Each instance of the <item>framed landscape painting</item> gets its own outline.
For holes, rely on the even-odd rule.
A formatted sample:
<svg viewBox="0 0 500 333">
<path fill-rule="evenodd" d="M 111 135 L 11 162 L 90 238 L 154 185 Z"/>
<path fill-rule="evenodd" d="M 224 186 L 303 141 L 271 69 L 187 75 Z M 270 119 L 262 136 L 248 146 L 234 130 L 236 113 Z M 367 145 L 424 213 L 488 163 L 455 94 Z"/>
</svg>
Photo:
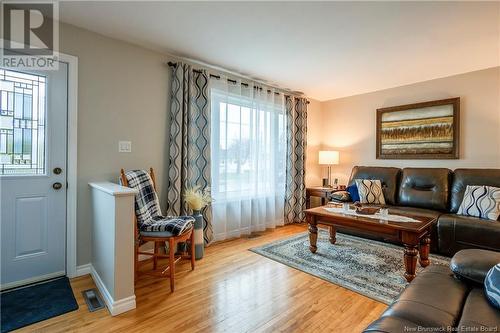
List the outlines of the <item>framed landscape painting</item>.
<svg viewBox="0 0 500 333">
<path fill-rule="evenodd" d="M 406 105 L 377 109 L 377 127 L 376 131 L 377 159 L 459 159 L 459 123 L 460 97 L 454 98 Z"/>
</svg>

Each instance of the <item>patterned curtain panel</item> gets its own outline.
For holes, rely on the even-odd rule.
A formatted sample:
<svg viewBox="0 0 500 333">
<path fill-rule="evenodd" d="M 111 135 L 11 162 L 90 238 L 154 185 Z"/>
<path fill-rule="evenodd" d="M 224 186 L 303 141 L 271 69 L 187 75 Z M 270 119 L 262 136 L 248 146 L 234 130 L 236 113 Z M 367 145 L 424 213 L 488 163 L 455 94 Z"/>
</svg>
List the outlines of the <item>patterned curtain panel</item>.
<svg viewBox="0 0 500 333">
<path fill-rule="evenodd" d="M 304 212 L 306 204 L 305 193 L 305 166 L 307 138 L 307 99 L 290 96 L 287 96 L 285 102 L 287 122 L 287 154 L 286 177 L 285 206 L 285 223 L 289 223 L 300 222 L 304 220 Z"/>
<path fill-rule="evenodd" d="M 190 65 L 179 62 L 172 72 L 170 119 L 170 160 L 168 174 L 168 196 L 167 209 L 168 215 L 185 215 L 190 213 L 184 199 L 184 192 L 187 187 L 199 186 L 203 189 L 210 188 L 210 106 L 208 86 L 208 74 L 204 71 L 194 71 Z M 213 240 L 212 217 L 212 211 L 210 205 L 202 211 L 204 219 L 204 240 L 206 245 Z"/>
</svg>

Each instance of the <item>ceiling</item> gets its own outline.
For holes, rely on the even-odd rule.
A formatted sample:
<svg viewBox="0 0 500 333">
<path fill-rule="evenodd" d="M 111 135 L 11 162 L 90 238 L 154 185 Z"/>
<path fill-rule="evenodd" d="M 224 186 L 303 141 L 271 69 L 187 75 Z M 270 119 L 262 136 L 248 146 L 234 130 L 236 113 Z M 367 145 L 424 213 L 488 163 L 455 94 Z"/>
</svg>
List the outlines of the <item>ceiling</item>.
<svg viewBox="0 0 500 333">
<path fill-rule="evenodd" d="M 60 2 L 61 20 L 86 29 L 162 52 L 187 57 L 243 74 L 281 87 L 304 92 L 307 96 L 321 101 L 364 93 L 500 65 L 500 2 L 494 2 L 252 2 L 77 2 Z"/>
</svg>

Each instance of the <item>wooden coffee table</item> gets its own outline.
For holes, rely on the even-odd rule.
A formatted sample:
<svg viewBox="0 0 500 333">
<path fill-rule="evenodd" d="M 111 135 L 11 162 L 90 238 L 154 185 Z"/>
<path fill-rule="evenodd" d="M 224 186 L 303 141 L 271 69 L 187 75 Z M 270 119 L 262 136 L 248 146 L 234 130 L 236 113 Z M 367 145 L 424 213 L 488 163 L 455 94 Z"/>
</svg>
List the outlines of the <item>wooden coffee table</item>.
<svg viewBox="0 0 500 333">
<path fill-rule="evenodd" d="M 403 214 L 398 211 L 397 215 L 404 215 L 420 221 L 421 222 L 400 222 L 384 221 L 376 219 L 359 216 L 348 215 L 335 212 L 329 212 L 322 207 L 320 207 L 304 210 L 309 227 L 309 236 L 310 244 L 309 248 L 312 253 L 316 253 L 317 249 L 317 242 L 318 224 L 329 226 L 329 239 L 331 244 L 335 244 L 336 240 L 336 226 L 342 226 L 347 228 L 361 231 L 390 240 L 401 242 L 404 246 L 404 253 L 405 277 L 409 283 L 415 277 L 416 269 L 417 255 L 419 255 L 419 262 L 422 267 L 427 267 L 430 263 L 429 257 L 430 243 L 430 228 L 435 222 L 436 218 L 412 214 Z"/>
</svg>

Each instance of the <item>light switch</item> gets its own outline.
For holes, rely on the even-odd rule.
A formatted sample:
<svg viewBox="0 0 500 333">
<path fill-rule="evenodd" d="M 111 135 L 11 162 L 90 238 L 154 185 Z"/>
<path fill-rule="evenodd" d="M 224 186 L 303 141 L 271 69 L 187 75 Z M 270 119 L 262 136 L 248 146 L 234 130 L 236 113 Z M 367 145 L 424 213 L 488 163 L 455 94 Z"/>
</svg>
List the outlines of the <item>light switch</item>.
<svg viewBox="0 0 500 333">
<path fill-rule="evenodd" d="M 119 141 L 119 152 L 126 153 L 130 153 L 131 151 L 131 141 Z"/>
</svg>

